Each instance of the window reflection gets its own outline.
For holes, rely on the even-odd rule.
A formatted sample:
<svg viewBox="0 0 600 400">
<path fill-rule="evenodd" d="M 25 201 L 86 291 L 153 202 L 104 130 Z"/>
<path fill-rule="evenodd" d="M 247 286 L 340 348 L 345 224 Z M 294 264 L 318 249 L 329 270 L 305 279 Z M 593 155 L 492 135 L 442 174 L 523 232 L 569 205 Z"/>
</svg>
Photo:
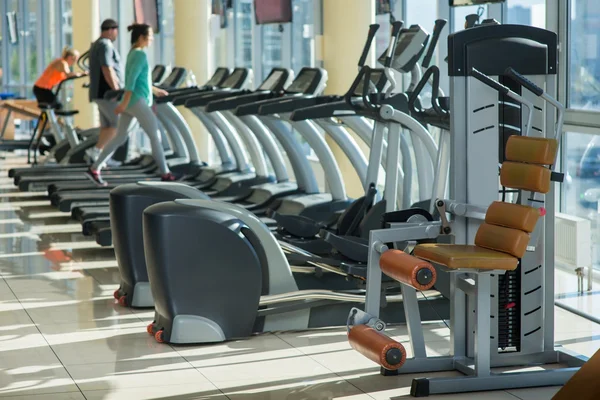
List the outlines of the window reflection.
<svg viewBox="0 0 600 400">
<path fill-rule="evenodd" d="M 314 26 L 315 22 L 314 9 L 314 0 L 295 0 L 293 4 L 292 42 L 292 54 L 291 67 L 297 73 L 302 67 L 309 66 L 314 66 Z"/>
<path fill-rule="evenodd" d="M 508 0 L 507 4 L 508 8 L 507 23 L 512 24 L 527 25 L 541 28 L 545 28 L 546 24 L 546 0 Z"/>
<path fill-rule="evenodd" d="M 600 3 L 596 0 L 572 0 L 571 6 L 570 37 L 569 43 L 570 49 L 569 75 L 570 79 L 569 107 L 578 109 L 595 110 L 600 110 L 600 66 L 598 53 L 600 49 L 598 22 L 600 18 Z"/>
<path fill-rule="evenodd" d="M 239 0 L 234 2 L 235 36 L 235 63 L 236 67 L 248 68 L 252 68 L 252 21 L 253 17 L 252 12 L 252 0 Z"/>
<path fill-rule="evenodd" d="M 488 12 L 488 5 L 482 5 L 480 6 L 475 6 L 455 7 L 451 9 L 452 16 L 452 32 L 457 32 L 465 29 L 466 16 L 470 15 L 480 15 L 480 22 L 487 18 Z"/>
<path fill-rule="evenodd" d="M 276 24 L 260 25 L 262 44 L 262 76 L 257 78 L 257 80 L 261 81 L 265 79 L 273 68 L 284 66 L 282 54 L 283 42 L 283 33 L 280 29 L 280 26 Z M 290 29 L 290 25 L 287 23 L 283 29 Z"/>
<path fill-rule="evenodd" d="M 565 148 L 564 152 L 563 169 L 565 173 L 565 181 L 561 186 L 563 193 L 563 202 L 561 208 L 562 213 L 589 219 L 592 225 L 592 233 L 599 229 L 600 213 L 599 207 L 600 193 L 600 136 L 572 132 L 565 134 L 563 144 Z M 600 268 L 600 239 L 596 237 L 592 244 L 595 256 L 593 261 L 595 268 Z"/>
<path fill-rule="evenodd" d="M 31 86 L 36 81 L 38 76 L 42 71 L 38 71 L 38 58 L 39 52 L 37 48 L 38 21 L 37 8 L 37 0 L 29 0 L 27 5 L 26 12 L 27 23 L 26 28 L 26 66 L 27 72 L 26 76 L 27 78 L 25 84 Z M 54 53 L 53 57 L 57 57 L 59 55 Z M 40 67 L 45 69 L 45 65 Z M 43 16 L 39 16 L 40 20 Z"/>
</svg>

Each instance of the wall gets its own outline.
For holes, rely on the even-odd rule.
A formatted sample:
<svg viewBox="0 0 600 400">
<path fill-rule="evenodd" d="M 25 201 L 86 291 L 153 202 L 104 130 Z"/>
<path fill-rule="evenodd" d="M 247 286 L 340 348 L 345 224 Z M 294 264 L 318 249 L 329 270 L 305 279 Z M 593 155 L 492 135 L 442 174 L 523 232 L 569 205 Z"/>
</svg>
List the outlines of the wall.
<svg viewBox="0 0 600 400">
<path fill-rule="evenodd" d="M 356 76 L 358 61 L 365 43 L 370 23 L 375 23 L 375 0 L 324 0 L 323 5 L 323 33 L 321 49 L 323 64 L 328 73 L 328 83 L 325 94 L 340 95 L 346 93 Z M 361 197 L 364 193 L 362 183 L 346 157 L 337 145 L 328 139 L 328 143 L 331 147 L 336 157 L 343 175 L 347 192 L 350 197 Z M 375 66 L 375 53 L 371 51 L 367 60 L 367 65 Z M 366 154 L 367 149 L 363 148 Z"/>
</svg>

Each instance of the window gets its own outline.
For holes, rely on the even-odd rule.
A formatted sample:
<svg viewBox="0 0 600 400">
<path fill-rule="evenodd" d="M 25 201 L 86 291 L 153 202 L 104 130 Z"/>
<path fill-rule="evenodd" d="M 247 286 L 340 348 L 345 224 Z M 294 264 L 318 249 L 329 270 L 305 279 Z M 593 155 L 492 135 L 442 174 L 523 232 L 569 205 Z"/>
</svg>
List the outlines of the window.
<svg viewBox="0 0 600 400">
<path fill-rule="evenodd" d="M 252 31 L 253 23 L 252 0 L 238 0 L 233 3 L 234 8 L 235 54 L 235 64 L 237 67 L 248 68 L 252 68 Z"/>
<path fill-rule="evenodd" d="M 567 214 L 591 220 L 593 234 L 600 226 L 600 211 L 598 207 L 600 198 L 600 136 L 580 133 L 565 133 L 563 142 L 564 150 L 564 159 L 562 170 L 565 174 L 565 181 L 562 185 L 562 204 L 561 211 Z M 592 244 L 592 249 L 594 268 L 600 268 L 600 241 L 597 237 L 593 237 Z"/>
<path fill-rule="evenodd" d="M 438 0 L 421 0 L 417 2 L 407 2 L 405 16 L 408 25 L 412 25 L 417 24 L 423 27 L 427 31 L 431 33 L 433 32 L 434 23 L 437 18 L 437 6 Z"/>
<path fill-rule="evenodd" d="M 73 46 L 73 36 L 72 13 L 72 0 L 63 0 L 63 5 L 62 10 L 63 16 L 62 21 L 63 33 L 64 37 L 63 38 L 65 46 Z"/>
<path fill-rule="evenodd" d="M 293 4 L 292 42 L 291 67 L 297 74 L 302 67 L 307 67 L 314 66 L 315 61 L 314 46 L 315 19 L 314 4 L 313 0 L 295 0 Z"/>
<path fill-rule="evenodd" d="M 282 51 L 284 47 L 284 42 L 283 33 L 284 29 L 290 29 L 290 25 L 281 25 L 282 29 L 280 29 L 280 25 L 274 24 L 260 26 L 262 49 L 260 58 L 262 67 L 261 70 L 263 75 L 255 77 L 257 81 L 256 84 L 259 85 L 258 81 L 263 81 L 268 75 L 271 72 L 272 68 L 284 66 Z"/>
<path fill-rule="evenodd" d="M 462 31 L 465 27 L 465 23 L 467 16 L 472 15 L 480 15 L 480 22 L 487 18 L 488 8 L 486 4 L 481 6 L 475 6 L 455 7 L 451 9 L 452 19 L 452 32 Z"/>
<path fill-rule="evenodd" d="M 161 56 L 160 58 L 164 64 L 169 65 L 174 64 L 175 60 L 174 24 L 174 7 L 173 0 L 162 0 L 161 17 L 162 23 L 160 35 L 161 37 Z"/>
<path fill-rule="evenodd" d="M 572 0 L 571 6 L 569 51 L 569 93 L 568 104 L 570 108 L 589 110 L 600 110 L 600 64 L 598 63 L 600 46 L 597 22 L 600 17 L 600 3 L 596 0 Z"/>
<path fill-rule="evenodd" d="M 376 34 L 375 43 L 375 56 L 377 60 L 388 48 L 390 42 L 391 24 L 392 20 L 402 20 L 402 0 L 390 0 L 390 8 L 384 7 L 380 9 L 380 4 L 385 6 L 385 2 L 376 1 L 376 23 L 380 25 L 380 27 Z M 364 27 L 365 39 L 366 40 L 368 27 Z M 406 22 L 406 24 L 411 24 L 414 22 Z M 391 15 L 388 11 L 391 11 Z M 403 20 L 407 21 L 409 20 L 405 19 Z"/>
<path fill-rule="evenodd" d="M 20 44 L 19 44 L 22 39 L 21 35 L 17 34 L 19 38 L 19 42 L 14 44 L 7 41 L 8 50 L 10 67 L 9 71 L 9 85 L 14 86 L 18 86 L 21 82 L 21 71 L 22 69 L 20 64 L 21 54 L 21 48 Z M 19 18 L 19 4 L 18 0 L 10 0 L 7 4 L 7 12 L 17 12 L 17 22 L 19 25 L 22 24 L 22 18 Z"/>
<path fill-rule="evenodd" d="M 527 25 L 543 28 L 546 27 L 546 0 L 508 0 L 507 5 L 508 10 L 506 22 L 510 24 Z"/>
<path fill-rule="evenodd" d="M 32 85 L 36 81 L 39 74 L 38 71 L 38 55 L 44 52 L 40 50 L 38 53 L 37 44 L 38 17 L 42 19 L 42 15 L 38 16 L 37 9 L 37 0 L 28 0 L 25 12 L 26 12 L 27 23 L 26 25 L 27 29 L 26 34 L 26 53 L 25 57 L 26 61 L 26 85 Z M 44 69 L 46 65 L 42 65 L 40 69 Z M 58 57 L 57 53 L 54 57 Z"/>
<path fill-rule="evenodd" d="M 43 65 L 46 65 L 61 52 L 58 33 L 59 31 L 58 20 L 57 16 L 59 9 L 58 4 L 59 0 L 47 0 L 42 3 L 43 9 L 43 30 L 42 37 L 44 48 L 45 48 Z"/>
</svg>

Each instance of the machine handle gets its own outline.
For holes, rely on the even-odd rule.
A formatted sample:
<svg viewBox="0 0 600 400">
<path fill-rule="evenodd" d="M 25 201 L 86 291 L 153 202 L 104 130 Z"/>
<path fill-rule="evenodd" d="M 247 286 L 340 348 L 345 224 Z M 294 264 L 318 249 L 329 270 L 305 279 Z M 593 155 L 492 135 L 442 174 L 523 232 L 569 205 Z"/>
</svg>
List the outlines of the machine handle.
<svg viewBox="0 0 600 400">
<path fill-rule="evenodd" d="M 505 74 L 513 79 L 533 93 L 537 95 L 538 97 L 544 95 L 544 90 L 519 73 L 511 67 L 506 69 Z"/>
<path fill-rule="evenodd" d="M 434 92 L 439 88 L 439 70 L 436 66 L 432 66 L 426 70 L 418 84 L 410 94 L 408 102 L 409 108 L 411 112 L 418 113 L 423 111 L 416 108 L 416 102 L 421 94 L 421 93 L 428 82 L 432 75 L 434 75 L 434 79 L 432 87 L 432 104 L 433 104 L 438 95 Z M 436 73 L 438 75 L 437 80 L 435 77 Z M 437 82 L 438 87 L 436 90 L 436 83 Z"/>
<path fill-rule="evenodd" d="M 376 106 L 371 102 L 370 95 L 370 91 L 369 93 L 370 87 L 372 69 L 369 67 L 365 67 L 364 81 L 363 88 L 362 99 L 363 97 L 363 102 L 366 108 L 372 111 L 376 111 L 377 110 L 377 106 Z"/>
<path fill-rule="evenodd" d="M 344 99 L 348 105 L 351 109 L 355 109 L 355 107 L 353 103 L 352 102 L 352 98 L 357 89 L 361 82 L 364 78 L 366 71 L 366 70 L 370 68 L 367 66 L 363 66 L 360 70 L 352 84 L 349 90 L 344 97 Z"/>
<path fill-rule="evenodd" d="M 388 68 L 391 66 L 392 60 L 394 56 L 398 41 L 399 36 L 403 25 L 403 21 L 395 21 L 392 25 L 392 30 L 390 42 L 387 55 L 384 64 L 385 67 Z"/>
<path fill-rule="evenodd" d="M 492 79 L 486 75 L 483 74 L 477 70 L 473 68 L 469 74 L 483 83 L 495 89 L 506 96 L 510 91 L 507 87 Z"/>
<path fill-rule="evenodd" d="M 369 26 L 369 30 L 367 40 L 363 49 L 362 55 L 361 56 L 359 60 L 358 67 L 361 68 L 363 67 L 366 61 L 367 56 L 370 49 L 373 41 L 378 30 L 380 26 L 379 24 L 372 24 Z"/>
<path fill-rule="evenodd" d="M 435 23 L 432 39 L 430 43 L 425 57 L 422 64 L 423 68 L 429 68 L 434 52 L 436 48 L 443 29 L 447 23 L 447 20 L 441 19 L 437 19 Z"/>
</svg>

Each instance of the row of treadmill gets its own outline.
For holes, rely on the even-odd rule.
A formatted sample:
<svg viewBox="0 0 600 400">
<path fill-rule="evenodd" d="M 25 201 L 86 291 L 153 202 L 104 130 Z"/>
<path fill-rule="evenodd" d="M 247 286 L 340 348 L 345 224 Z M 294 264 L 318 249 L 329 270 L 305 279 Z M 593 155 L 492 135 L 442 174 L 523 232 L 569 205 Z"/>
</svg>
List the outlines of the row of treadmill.
<svg viewBox="0 0 600 400">
<path fill-rule="evenodd" d="M 370 68 L 364 65 L 379 25 L 370 26 L 357 77 L 344 95 L 322 95 L 327 83 L 327 72 L 320 68 L 304 68 L 297 72 L 275 67 L 256 90 L 251 90 L 252 70 L 219 68 L 204 86 L 179 88 L 175 85 L 162 85 L 170 94 L 156 99 L 156 113 L 162 130 L 169 168 L 183 177 L 177 183 L 162 183 L 152 155 L 143 155 L 120 166 L 102 171 L 108 187 L 99 187 L 87 177 L 85 163 L 54 163 L 49 156 L 44 164 L 10 170 L 9 174 L 21 191 L 37 191 L 59 209 L 82 223 L 82 232 L 104 246 L 113 246 L 121 275 L 120 288 L 113 294 L 122 307 L 155 308 L 155 319 L 147 328 L 157 341 L 179 344 L 219 342 L 263 332 L 346 325 L 349 309 L 365 305 L 369 232 L 391 223 L 437 220 L 431 199 L 445 197 L 449 156 L 442 156 L 450 129 L 449 99 L 439 90 L 439 68 L 430 65 L 445 20 L 438 20 L 431 35 L 418 24 L 404 29 L 402 22 L 394 22 L 388 50 L 379 58 L 380 68 Z M 424 321 L 449 318 L 448 285 L 440 274 L 435 287 L 420 294 L 419 309 Z M 396 280 L 383 277 L 381 318 L 389 322 L 404 322 L 401 286 Z M 193 133 L 180 110 L 190 109 L 210 136 L 219 161 L 215 166 L 201 161 Z M 356 199 L 349 198 L 331 143 L 346 156 L 363 185 L 364 195 Z M 405 93 L 397 90 L 405 77 L 412 83 Z M 406 248 L 411 242 L 394 244 L 395 248 Z"/>
</svg>

